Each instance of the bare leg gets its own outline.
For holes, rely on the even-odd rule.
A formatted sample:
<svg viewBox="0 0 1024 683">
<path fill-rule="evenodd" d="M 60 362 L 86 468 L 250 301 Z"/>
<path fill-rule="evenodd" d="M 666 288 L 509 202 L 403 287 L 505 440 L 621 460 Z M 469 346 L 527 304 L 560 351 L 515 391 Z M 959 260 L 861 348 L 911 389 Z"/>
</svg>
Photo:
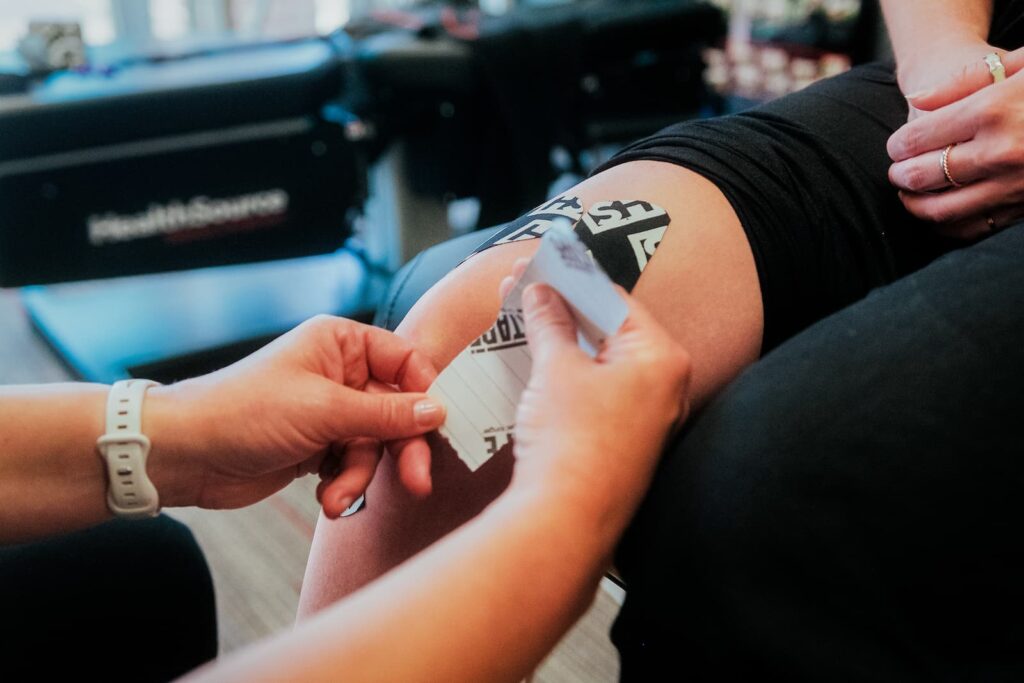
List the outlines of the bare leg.
<svg viewBox="0 0 1024 683">
<path fill-rule="evenodd" d="M 664 206 L 673 220 L 658 251 L 639 280 L 633 292 L 693 356 L 694 404 L 699 406 L 759 355 L 764 324 L 759 280 L 747 238 L 731 205 L 714 185 L 697 174 L 672 164 L 643 161 L 620 165 L 585 181 L 571 192 L 586 206 L 604 199 L 642 199 Z M 369 507 L 354 516 L 332 522 L 321 518 L 314 540 L 300 603 L 300 617 L 314 612 L 371 581 L 477 514 L 505 488 L 511 475 L 512 457 L 506 451 L 472 474 L 452 453 L 435 448 L 432 469 L 434 492 L 427 500 L 416 500 L 401 487 L 392 460 L 384 458 L 368 491 Z M 531 255 L 538 245 L 533 241 L 494 248 L 478 255 L 444 278 L 419 301 L 397 331 L 431 356 L 439 368 L 444 366 L 492 323 L 499 309 L 498 284 L 518 257 Z"/>
</svg>

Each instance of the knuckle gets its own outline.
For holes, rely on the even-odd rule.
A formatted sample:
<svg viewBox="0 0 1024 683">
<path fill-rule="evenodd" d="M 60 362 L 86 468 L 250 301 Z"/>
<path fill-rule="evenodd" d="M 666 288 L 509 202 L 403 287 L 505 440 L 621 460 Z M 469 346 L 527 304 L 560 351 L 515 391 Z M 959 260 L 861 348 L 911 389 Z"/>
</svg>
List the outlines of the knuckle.
<svg viewBox="0 0 1024 683">
<path fill-rule="evenodd" d="M 1017 141 L 1006 137 L 1001 138 L 987 145 L 977 162 L 979 169 L 988 174 L 999 173 L 1021 165 L 1021 151 L 1016 148 Z"/>
<path fill-rule="evenodd" d="M 648 348 L 645 352 L 637 353 L 635 357 L 634 371 L 643 383 L 659 383 L 664 381 L 666 371 L 671 372 L 671 358 L 664 348 Z"/>
<path fill-rule="evenodd" d="M 980 165 L 986 172 L 999 172 L 1011 167 L 1015 164 L 1017 153 L 1011 146 L 1004 141 L 1000 141 L 989 146 L 986 151 L 984 159 Z"/>
<path fill-rule="evenodd" d="M 974 113 L 975 118 L 981 128 L 995 128 L 1000 127 L 1003 121 L 1003 113 L 999 107 L 992 105 L 988 98 L 983 98 L 976 109 Z"/>
<path fill-rule="evenodd" d="M 311 337 L 315 337 L 327 330 L 330 326 L 331 317 L 325 314 L 318 314 L 309 318 L 300 325 L 299 330 L 306 336 Z"/>
<path fill-rule="evenodd" d="M 1024 132 L 1015 129 L 1011 135 L 1007 135 L 999 149 L 1001 160 L 1005 168 L 1012 169 L 1019 168 L 1024 165 Z"/>
<path fill-rule="evenodd" d="M 399 401 L 389 397 L 382 397 L 378 404 L 377 413 L 378 427 L 384 430 L 400 427 L 403 423 L 402 419 L 403 415 L 402 406 Z"/>
<path fill-rule="evenodd" d="M 309 321 L 310 326 L 317 328 L 323 328 L 332 326 L 335 319 L 328 314 L 320 313 L 311 318 Z"/>
<path fill-rule="evenodd" d="M 663 349 L 650 347 L 634 355 L 636 370 L 638 373 L 649 374 L 657 372 L 659 368 L 664 366 L 666 357 Z"/>
<path fill-rule="evenodd" d="M 656 386 L 661 385 L 673 395 L 683 391 L 688 384 L 692 373 L 692 363 L 690 355 L 676 343 L 672 342 L 663 346 L 652 353 L 644 354 L 640 359 L 642 366 L 637 373 L 643 377 L 643 383 L 647 386 Z"/>
<path fill-rule="evenodd" d="M 903 132 L 901 137 L 896 139 L 894 146 L 897 158 L 902 159 L 909 158 L 917 154 L 922 142 L 923 133 L 919 126 L 911 125 Z"/>
</svg>

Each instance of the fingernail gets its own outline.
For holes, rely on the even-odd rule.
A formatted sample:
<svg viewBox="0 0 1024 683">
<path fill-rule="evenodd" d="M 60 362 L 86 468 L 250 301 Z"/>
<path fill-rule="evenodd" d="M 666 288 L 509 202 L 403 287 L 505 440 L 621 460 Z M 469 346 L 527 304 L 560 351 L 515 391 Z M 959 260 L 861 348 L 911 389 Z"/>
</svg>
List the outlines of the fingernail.
<svg viewBox="0 0 1024 683">
<path fill-rule="evenodd" d="M 424 399 L 415 404 L 414 409 L 414 416 L 418 425 L 425 427 L 431 427 L 437 425 L 444 412 L 444 406 L 437 401 L 430 399 Z"/>
<path fill-rule="evenodd" d="M 534 309 L 547 303 L 550 299 L 551 293 L 546 287 L 536 286 L 531 286 L 524 292 L 523 299 L 524 307 L 528 309 Z"/>
<path fill-rule="evenodd" d="M 917 91 L 913 93 L 908 94 L 904 97 L 908 100 L 912 100 L 921 98 L 931 94 L 935 91 L 931 89 Z"/>
<path fill-rule="evenodd" d="M 338 499 L 339 514 L 343 514 L 352 505 L 354 501 L 354 497 L 350 495 L 344 495 Z"/>
</svg>

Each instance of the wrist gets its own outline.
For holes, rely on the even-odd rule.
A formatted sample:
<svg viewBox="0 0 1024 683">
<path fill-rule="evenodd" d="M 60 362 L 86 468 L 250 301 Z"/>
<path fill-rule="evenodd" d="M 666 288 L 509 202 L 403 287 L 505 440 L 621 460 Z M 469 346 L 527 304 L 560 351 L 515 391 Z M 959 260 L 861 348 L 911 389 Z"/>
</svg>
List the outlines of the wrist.
<svg viewBox="0 0 1024 683">
<path fill-rule="evenodd" d="M 917 49 L 906 54 L 897 56 L 897 80 L 902 93 L 909 95 L 936 87 L 956 76 L 965 68 L 976 60 L 980 60 L 993 49 L 989 44 L 986 36 L 966 32 L 958 35 L 956 39 L 945 39 L 925 49 Z"/>
<path fill-rule="evenodd" d="M 624 481 L 610 482 L 608 477 L 582 476 L 572 472 L 550 472 L 528 473 L 517 469 L 508 490 L 509 505 L 515 505 L 534 510 L 546 510 L 558 517 L 551 522 L 558 522 L 596 542 L 602 552 L 610 554 L 621 535 L 632 518 L 645 490 L 645 486 Z"/>
<path fill-rule="evenodd" d="M 592 497 L 572 487 L 542 486 L 529 486 L 517 483 L 514 478 L 509 488 L 487 508 L 482 518 L 495 520 L 495 527 L 506 528 L 510 523 L 506 520 L 525 519 L 533 526 L 537 536 L 555 542 L 545 543 L 545 547 L 557 547 L 564 559 L 574 558 L 571 563 L 582 567 L 588 566 L 600 572 L 610 565 L 615 546 L 626 524 L 609 521 L 609 516 L 618 517 L 609 505 L 596 503 Z"/>
<path fill-rule="evenodd" d="M 202 457 L 204 446 L 208 444 L 204 436 L 206 429 L 201 416 L 187 395 L 187 382 L 168 386 L 154 386 L 147 391 L 143 408 L 142 431 L 150 441 L 151 447 L 147 466 L 148 474 L 159 495 L 161 507 L 185 507 L 197 504 L 203 478 Z"/>
</svg>

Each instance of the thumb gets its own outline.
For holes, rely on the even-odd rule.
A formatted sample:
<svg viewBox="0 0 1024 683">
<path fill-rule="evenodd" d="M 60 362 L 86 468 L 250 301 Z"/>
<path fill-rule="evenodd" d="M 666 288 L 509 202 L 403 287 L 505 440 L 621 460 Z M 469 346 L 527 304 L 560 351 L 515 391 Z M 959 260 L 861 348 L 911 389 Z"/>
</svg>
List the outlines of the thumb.
<svg viewBox="0 0 1024 683">
<path fill-rule="evenodd" d="M 551 287 L 541 284 L 532 284 L 524 292 L 522 298 L 529 345 L 533 355 L 535 365 L 539 367 L 552 362 L 565 354 L 582 353 L 578 348 L 576 324 L 563 299 Z"/>
<path fill-rule="evenodd" d="M 959 73 L 931 88 L 906 95 L 911 106 L 922 111 L 933 111 L 968 97 L 993 83 L 993 76 L 983 55 L 964 66 Z M 1012 52 L 999 54 L 1008 77 L 1020 71 L 1024 66 L 1024 48 Z"/>
<path fill-rule="evenodd" d="M 339 385 L 340 394 L 336 400 L 337 414 L 335 439 L 342 440 L 356 436 L 373 438 L 386 441 L 417 436 L 438 428 L 445 422 L 446 408 L 436 399 L 425 394 L 407 393 L 371 394 Z"/>
</svg>

